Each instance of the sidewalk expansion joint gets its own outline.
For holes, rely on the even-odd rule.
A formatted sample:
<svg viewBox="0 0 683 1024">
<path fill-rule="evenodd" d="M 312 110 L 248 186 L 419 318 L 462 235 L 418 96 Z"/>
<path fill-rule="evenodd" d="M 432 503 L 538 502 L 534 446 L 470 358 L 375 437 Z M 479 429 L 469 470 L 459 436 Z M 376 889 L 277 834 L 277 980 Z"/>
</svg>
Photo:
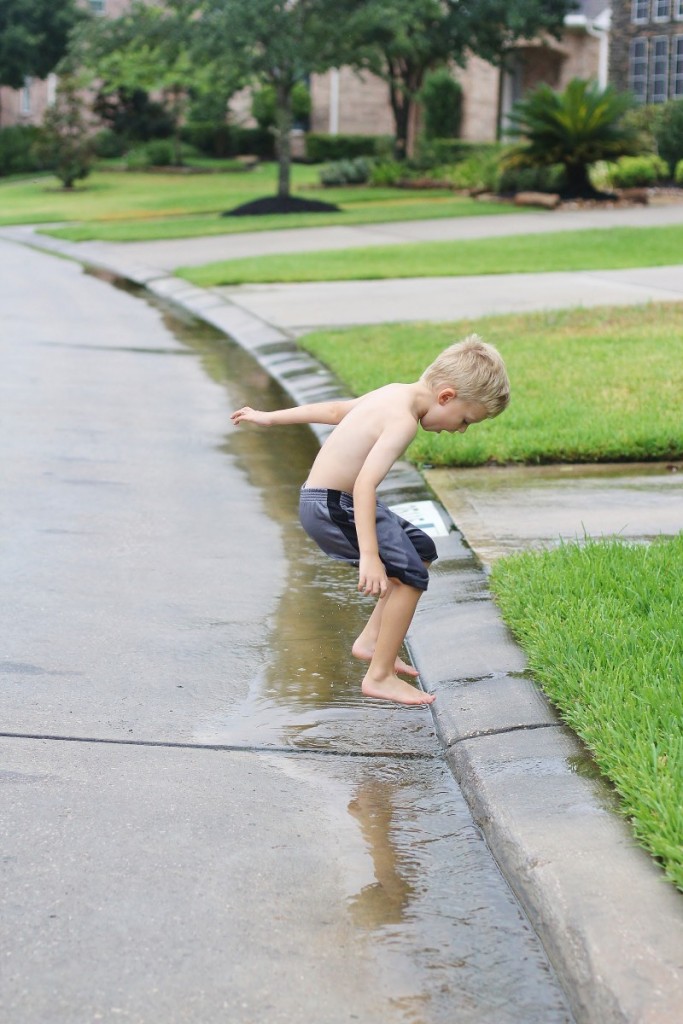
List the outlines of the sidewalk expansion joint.
<svg viewBox="0 0 683 1024">
<path fill-rule="evenodd" d="M 519 731 L 529 731 L 550 728 L 561 728 L 565 727 L 563 722 L 544 722 L 540 723 L 533 723 L 497 728 L 478 730 L 474 732 L 458 737 L 449 743 L 445 748 L 448 750 L 465 741 L 486 737 L 506 734 Z"/>
<path fill-rule="evenodd" d="M 242 744 L 200 743 L 173 741 L 138 740 L 118 738 L 75 736 L 53 734 L 0 732 L 0 739 L 42 740 L 47 741 L 152 748 L 179 749 L 240 753 L 300 755 L 301 754 L 345 758 L 388 758 L 396 760 L 417 761 L 443 760 L 443 753 L 427 753 L 411 751 L 381 750 L 337 750 L 329 748 Z"/>
</svg>

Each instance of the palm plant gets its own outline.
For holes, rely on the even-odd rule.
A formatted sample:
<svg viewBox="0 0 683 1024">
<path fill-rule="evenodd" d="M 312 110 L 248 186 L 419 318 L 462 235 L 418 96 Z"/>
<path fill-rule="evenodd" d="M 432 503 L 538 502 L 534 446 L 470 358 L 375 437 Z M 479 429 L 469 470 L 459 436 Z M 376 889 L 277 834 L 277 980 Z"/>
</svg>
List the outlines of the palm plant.
<svg viewBox="0 0 683 1024">
<path fill-rule="evenodd" d="M 596 195 L 588 177 L 590 165 L 600 160 L 613 160 L 622 155 L 636 154 L 639 146 L 638 134 L 634 127 L 623 121 L 624 114 L 632 107 L 632 99 L 626 94 L 619 94 L 612 86 L 602 89 L 594 82 L 574 78 L 562 93 L 557 92 L 545 84 L 541 84 L 523 100 L 517 103 L 509 116 L 511 134 L 523 140 L 506 155 L 507 166 L 532 167 L 562 164 L 566 172 L 566 196 L 571 197 Z"/>
</svg>

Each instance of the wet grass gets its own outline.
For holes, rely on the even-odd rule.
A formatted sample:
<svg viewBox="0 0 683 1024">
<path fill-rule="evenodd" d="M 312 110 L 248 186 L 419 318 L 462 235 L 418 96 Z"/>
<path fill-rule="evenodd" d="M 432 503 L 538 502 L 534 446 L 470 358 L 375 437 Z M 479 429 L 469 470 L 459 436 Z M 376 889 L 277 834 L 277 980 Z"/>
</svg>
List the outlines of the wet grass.
<svg viewBox="0 0 683 1024">
<path fill-rule="evenodd" d="M 475 330 L 498 348 L 505 359 L 511 380 L 512 404 L 499 418 L 471 427 L 465 435 L 434 434 L 421 431 L 407 453 L 418 464 L 472 466 L 486 464 L 660 460 L 683 456 L 683 420 L 679 406 L 683 387 L 683 304 L 653 304 L 643 307 L 572 310 L 488 318 L 444 324 L 398 324 L 319 332 L 304 336 L 299 343 L 331 367 L 352 394 L 361 394 L 391 380 L 414 381 L 442 348 Z"/>
<path fill-rule="evenodd" d="M 230 285 L 253 283 L 407 278 L 525 273 L 659 266 L 679 263 L 683 249 L 683 226 L 674 225 L 660 228 L 614 228 L 462 241 L 408 244 L 358 248 L 341 251 L 267 256 L 214 262 L 200 267 L 182 268 L 176 273 L 201 286 Z"/>
<path fill-rule="evenodd" d="M 602 771 L 615 785 L 638 840 L 663 863 L 668 877 L 683 891 L 683 632 L 680 625 L 683 602 L 683 535 L 640 547 L 613 540 L 564 545 L 553 552 L 517 554 L 494 565 L 491 585 L 506 620 L 525 651 L 535 678 L 559 709 L 564 720 L 585 741 Z"/>
<path fill-rule="evenodd" d="M 275 164 L 263 164 L 251 171 L 197 174 L 146 173 L 97 171 L 70 192 L 64 192 L 55 177 L 45 176 L 0 181 L 0 225 L 69 223 L 45 232 L 69 240 L 137 241 L 238 233 L 259 230 L 334 225 L 342 225 L 475 215 L 497 215 L 518 212 L 519 208 L 504 204 L 481 202 L 446 191 L 411 193 L 397 189 L 356 187 L 319 189 L 317 167 L 301 165 L 293 166 L 293 191 L 297 196 L 318 199 L 341 206 L 340 213 L 294 214 L 224 218 L 221 213 L 254 199 L 276 193 L 277 170 Z"/>
</svg>

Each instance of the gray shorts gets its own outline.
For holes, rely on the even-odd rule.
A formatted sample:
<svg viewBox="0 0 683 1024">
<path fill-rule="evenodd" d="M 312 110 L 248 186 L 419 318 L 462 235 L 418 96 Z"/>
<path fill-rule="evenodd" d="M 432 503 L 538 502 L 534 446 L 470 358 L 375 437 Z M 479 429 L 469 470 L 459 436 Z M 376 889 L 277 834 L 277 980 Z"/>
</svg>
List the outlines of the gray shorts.
<svg viewBox="0 0 683 1024">
<path fill-rule="evenodd" d="M 325 553 L 333 558 L 358 565 L 360 556 L 354 514 L 352 495 L 342 491 L 302 487 L 300 498 L 300 520 L 303 528 Z M 424 564 L 432 562 L 438 557 L 434 543 L 426 533 L 395 514 L 384 504 L 377 502 L 376 513 L 376 524 L 379 554 L 388 576 L 423 591 L 428 588 L 428 572 Z"/>
</svg>

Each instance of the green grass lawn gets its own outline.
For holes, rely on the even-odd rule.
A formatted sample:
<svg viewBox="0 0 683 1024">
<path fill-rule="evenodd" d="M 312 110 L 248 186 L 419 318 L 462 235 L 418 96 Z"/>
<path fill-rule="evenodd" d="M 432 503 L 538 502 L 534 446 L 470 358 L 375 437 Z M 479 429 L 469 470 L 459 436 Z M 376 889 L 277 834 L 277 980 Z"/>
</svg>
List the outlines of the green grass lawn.
<svg viewBox="0 0 683 1024">
<path fill-rule="evenodd" d="M 683 391 L 683 304 L 654 304 L 642 307 L 575 310 L 486 318 L 474 322 L 386 325 L 311 333 L 298 342 L 331 367 L 352 394 L 360 394 L 392 380 L 415 381 L 442 348 L 475 330 L 498 347 L 507 364 L 512 390 L 512 404 L 500 417 L 471 427 L 464 436 L 420 432 L 407 453 L 418 464 L 447 465 L 480 465 L 488 462 L 509 463 L 589 462 L 675 458 L 683 456 L 683 417 L 680 410 Z"/>
<path fill-rule="evenodd" d="M 253 199 L 276 194 L 276 165 L 264 163 L 251 171 L 240 173 L 185 174 L 97 171 L 68 194 L 59 188 L 57 180 L 49 176 L 0 181 L 0 225 L 70 222 L 65 226 L 47 232 L 71 240 L 137 241 L 334 224 L 354 224 L 473 215 L 502 215 L 517 211 L 515 207 L 505 204 L 481 202 L 446 191 L 414 193 L 396 189 L 357 187 L 322 189 L 317 187 L 318 168 L 296 164 L 293 169 L 293 194 L 340 205 L 340 213 L 295 214 L 221 218 L 221 213 Z"/>
<path fill-rule="evenodd" d="M 222 261 L 176 271 L 179 275 L 201 286 L 232 285 L 248 283 L 432 277 L 455 275 L 478 275 L 620 268 L 677 264 L 683 259 L 683 226 L 676 225 L 659 228 L 614 228 L 553 233 L 546 235 L 524 235 L 476 240 L 392 245 L 325 252 L 279 255 Z"/>
<path fill-rule="evenodd" d="M 602 771 L 611 779 L 621 797 L 623 812 L 631 819 L 637 838 L 664 864 L 668 877 L 683 891 L 683 632 L 680 625 L 683 602 L 683 535 L 642 547 L 613 540 L 566 545 L 552 552 L 516 555 L 494 564 L 491 586 L 506 620 L 525 651 L 535 678 L 559 709 L 564 720 L 588 745 Z"/>
</svg>

